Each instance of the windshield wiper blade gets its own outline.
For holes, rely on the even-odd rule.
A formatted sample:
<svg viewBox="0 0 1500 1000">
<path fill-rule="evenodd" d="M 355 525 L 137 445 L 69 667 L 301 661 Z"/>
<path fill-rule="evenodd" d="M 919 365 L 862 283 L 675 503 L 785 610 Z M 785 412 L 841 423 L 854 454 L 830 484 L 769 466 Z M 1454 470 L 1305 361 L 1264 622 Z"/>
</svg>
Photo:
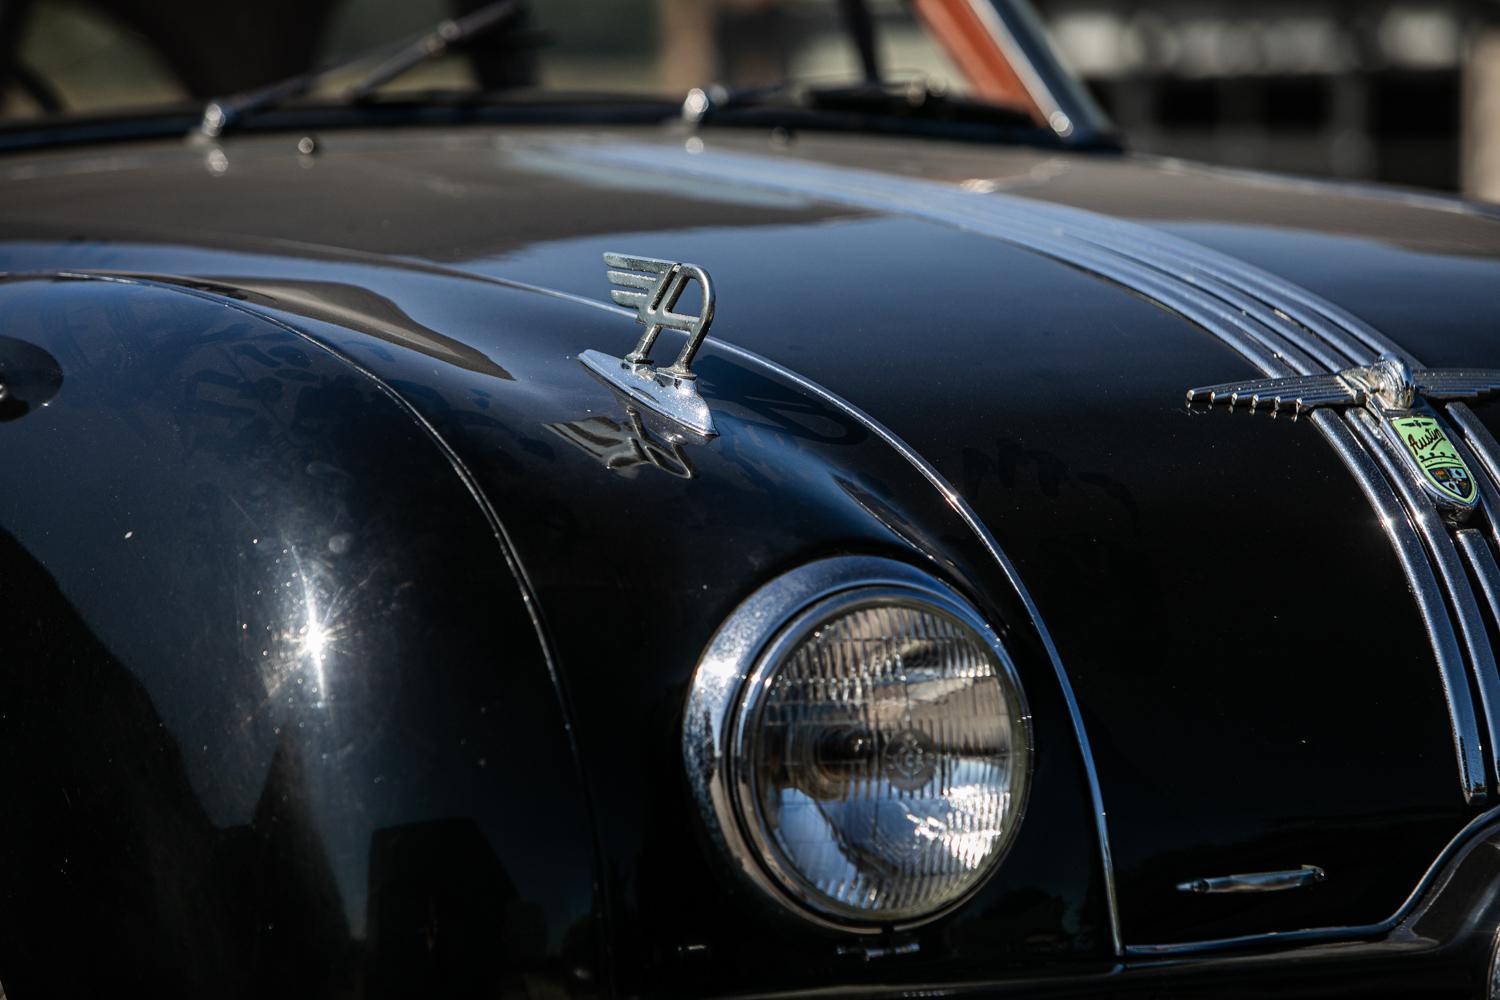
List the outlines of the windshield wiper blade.
<svg viewBox="0 0 1500 1000">
<path fill-rule="evenodd" d="M 276 106 L 308 92 L 325 78 L 384 55 L 384 61 L 345 92 L 344 99 L 351 102 L 366 98 L 377 89 L 419 64 L 508 22 L 526 9 L 527 0 L 497 0 L 457 19 L 445 20 L 432 29 L 408 40 L 361 54 L 332 66 L 304 73 L 237 96 L 212 100 L 205 108 L 197 131 L 205 137 L 216 138 L 250 114 Z"/>
</svg>

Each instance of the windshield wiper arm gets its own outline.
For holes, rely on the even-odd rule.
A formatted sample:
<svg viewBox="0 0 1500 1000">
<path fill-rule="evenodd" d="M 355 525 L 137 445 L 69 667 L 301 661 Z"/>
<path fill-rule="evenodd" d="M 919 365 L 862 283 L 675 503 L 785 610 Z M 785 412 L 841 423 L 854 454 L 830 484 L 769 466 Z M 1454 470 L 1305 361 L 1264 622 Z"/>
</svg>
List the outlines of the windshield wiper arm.
<svg viewBox="0 0 1500 1000">
<path fill-rule="evenodd" d="M 522 12 L 526 6 L 525 0 L 498 0 L 467 15 L 440 23 L 435 29 L 404 46 L 345 92 L 345 99 L 351 101 L 361 100 L 385 84 L 405 73 L 422 62 L 440 55 L 509 21 Z"/>
<path fill-rule="evenodd" d="M 198 132 L 205 137 L 218 137 L 249 114 L 275 106 L 306 93 L 326 78 L 389 52 L 383 62 L 345 92 L 344 99 L 351 102 L 363 99 L 385 84 L 427 59 L 440 55 L 509 21 L 525 10 L 528 0 L 497 0 L 457 19 L 445 20 L 432 29 L 406 41 L 359 55 L 330 67 L 304 73 L 237 96 L 212 100 L 205 108 Z"/>
</svg>

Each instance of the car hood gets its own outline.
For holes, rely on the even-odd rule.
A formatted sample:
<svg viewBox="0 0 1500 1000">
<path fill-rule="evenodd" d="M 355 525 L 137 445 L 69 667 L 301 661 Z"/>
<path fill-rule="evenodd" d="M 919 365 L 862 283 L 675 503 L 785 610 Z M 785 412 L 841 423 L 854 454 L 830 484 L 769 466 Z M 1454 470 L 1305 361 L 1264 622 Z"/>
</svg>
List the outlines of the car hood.
<svg viewBox="0 0 1500 1000">
<path fill-rule="evenodd" d="M 1217 251 L 1334 302 L 1429 365 L 1500 367 L 1500 224 L 1483 210 L 1456 201 L 1225 173 L 1144 159 L 853 137 L 643 129 L 585 132 L 540 128 L 321 136 L 314 156 L 297 153 L 294 136 L 249 137 L 214 146 L 157 144 L 6 159 L 0 265 L 15 272 L 74 269 L 185 277 L 356 331 L 384 350 L 394 346 L 534 391 L 587 378 L 569 358 L 588 347 L 623 354 L 638 331 L 624 316 L 605 334 L 577 300 L 605 300 L 604 250 L 690 261 L 712 272 L 720 309 L 704 354 L 704 396 L 716 406 L 714 361 L 745 367 L 748 349 L 871 413 L 956 488 L 1008 555 L 1049 630 L 1092 742 L 1118 881 L 1124 939 L 1138 946 L 1314 927 L 1371 925 L 1393 914 L 1447 843 L 1484 804 L 1461 789 L 1442 678 L 1429 632 L 1378 511 L 1315 422 L 1189 410 L 1184 389 L 1259 374 L 1243 354 L 1193 320 L 1193 305 L 1159 293 L 1149 266 L 1113 273 L 1056 249 L 1059 231 L 1112 233 L 1150 249 L 1155 233 Z M 1192 896 L 1176 888 L 1201 877 L 1322 866 L 1328 880 L 1306 891 L 1247 897 Z M 490 305 L 495 284 L 526 285 L 555 298 L 550 322 L 518 324 Z M 443 428 L 469 462 L 499 461 L 456 419 Z M 405 386 L 417 406 L 437 410 L 420 386 Z M 522 561 L 553 558 L 518 541 Z"/>
</svg>

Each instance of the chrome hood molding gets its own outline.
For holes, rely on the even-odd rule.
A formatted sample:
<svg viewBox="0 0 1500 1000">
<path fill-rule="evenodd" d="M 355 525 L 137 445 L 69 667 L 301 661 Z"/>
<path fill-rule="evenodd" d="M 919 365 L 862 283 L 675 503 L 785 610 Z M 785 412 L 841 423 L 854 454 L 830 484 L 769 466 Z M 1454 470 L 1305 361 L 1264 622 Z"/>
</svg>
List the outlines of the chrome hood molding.
<svg viewBox="0 0 1500 1000">
<path fill-rule="evenodd" d="M 700 178 L 937 222 L 1021 247 L 1119 284 L 1196 323 L 1269 377 L 1328 376 L 1393 357 L 1409 367 L 1422 367 L 1411 354 L 1348 311 L 1288 281 L 1219 252 L 1145 226 L 1082 210 L 997 192 L 787 159 L 627 144 L 558 146 L 558 156 L 677 177 L 688 183 Z M 1467 802 L 1486 799 L 1485 756 L 1500 773 L 1500 676 L 1475 594 L 1464 575 L 1459 547 L 1442 525 L 1437 506 L 1402 474 L 1398 448 L 1353 411 L 1343 421 L 1325 411 L 1309 417 L 1347 466 L 1387 530 L 1427 626 L 1449 708 L 1458 781 Z M 1463 453 L 1479 453 L 1471 467 L 1500 468 L 1500 457 L 1484 439 L 1445 431 Z M 1500 540 L 1500 481 L 1487 474 L 1479 495 Z M 1500 593 L 1491 558 L 1468 561 L 1489 592 Z M 1469 689 L 1471 675 L 1482 696 L 1485 726 L 1483 739 Z"/>
</svg>

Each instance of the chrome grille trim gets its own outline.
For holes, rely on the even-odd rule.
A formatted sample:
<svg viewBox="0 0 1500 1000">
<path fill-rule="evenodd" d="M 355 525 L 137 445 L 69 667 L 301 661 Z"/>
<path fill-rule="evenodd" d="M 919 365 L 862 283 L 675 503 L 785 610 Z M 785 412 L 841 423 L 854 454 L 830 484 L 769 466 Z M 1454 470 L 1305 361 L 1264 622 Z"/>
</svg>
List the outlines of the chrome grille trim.
<svg viewBox="0 0 1500 1000">
<path fill-rule="evenodd" d="M 1447 413 L 1462 432 L 1461 440 L 1455 436 L 1455 445 L 1467 445 L 1477 459 L 1477 463 L 1469 462 L 1470 468 L 1478 470 L 1479 485 L 1494 540 L 1500 546 L 1500 443 L 1464 402 L 1453 402 L 1446 405 Z"/>
<path fill-rule="evenodd" d="M 1459 547 L 1467 559 L 1484 595 L 1494 621 L 1500 624 L 1500 563 L 1478 529 L 1463 529 L 1456 532 L 1455 537 Z"/>
<path fill-rule="evenodd" d="M 1424 545 L 1425 537 L 1395 494 L 1386 475 L 1394 466 L 1383 446 L 1365 439 L 1362 425 L 1352 419 L 1356 413 L 1369 419 L 1362 411 L 1351 411 L 1349 426 L 1332 411 L 1321 410 L 1309 415 L 1358 480 L 1393 546 L 1410 584 L 1434 652 L 1449 716 L 1461 789 L 1467 803 L 1483 800 L 1487 795 L 1485 766 L 1476 713 L 1469 687 L 1466 665 L 1442 590 Z M 1424 505 L 1434 521 L 1437 517 L 1425 500 L 1417 495 L 1419 511 Z M 1381 460 L 1379 466 L 1371 456 L 1372 450 Z"/>
<path fill-rule="evenodd" d="M 1374 456 L 1398 491 L 1407 510 L 1434 561 L 1457 618 L 1480 692 L 1486 719 L 1490 761 L 1500 766 L 1495 750 L 1500 749 L 1500 679 L 1481 610 L 1452 539 L 1432 503 L 1426 499 L 1398 463 L 1390 443 L 1367 410 L 1351 408 L 1344 416 L 1369 454 Z M 1451 715 L 1474 717 L 1472 698 L 1460 662 L 1456 671 L 1444 664 L 1441 672 Z M 1482 764 L 1473 778 L 1480 790 L 1472 798 L 1483 798 L 1486 778 Z"/>
</svg>

